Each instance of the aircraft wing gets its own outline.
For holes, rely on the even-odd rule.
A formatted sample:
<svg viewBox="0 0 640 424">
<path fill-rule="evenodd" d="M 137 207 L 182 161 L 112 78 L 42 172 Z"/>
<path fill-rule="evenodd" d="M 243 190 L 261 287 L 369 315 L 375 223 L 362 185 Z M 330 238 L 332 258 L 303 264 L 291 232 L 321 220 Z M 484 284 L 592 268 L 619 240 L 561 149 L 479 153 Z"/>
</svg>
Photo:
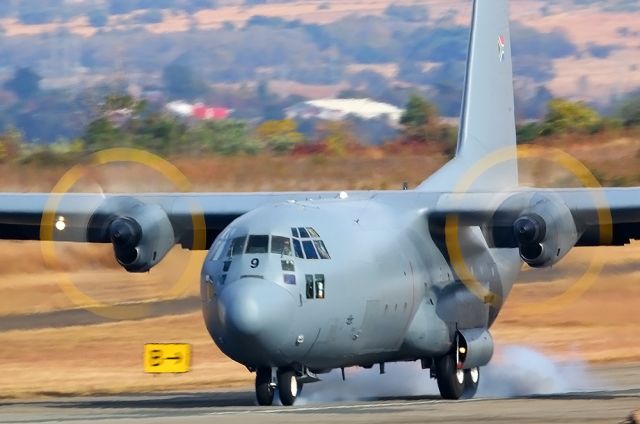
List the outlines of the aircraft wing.
<svg viewBox="0 0 640 424">
<path fill-rule="evenodd" d="M 121 195 L 81 194 L 54 195 L 50 194 L 0 194 L 0 239 L 29 240 L 53 239 L 59 241 L 107 243 L 111 241 L 104 227 L 116 218 L 126 216 L 142 216 L 157 219 L 169 219 L 176 242 L 189 249 L 207 249 L 215 237 L 235 219 L 263 205 L 291 201 L 306 201 L 312 199 L 339 198 L 341 192 L 309 192 L 301 193 L 291 192 L 289 193 L 268 193 L 214 194 L 210 193 Z M 194 230 L 206 232 L 206 242 L 194 246 Z M 358 194 L 350 192 L 350 196 Z"/>
<path fill-rule="evenodd" d="M 550 221 L 560 220 L 563 210 L 570 214 L 579 237 L 575 245 L 582 246 L 623 245 L 640 238 L 640 188 L 596 188 L 592 189 L 531 189 L 498 193 L 455 193 L 443 194 L 431 214 L 443 216 L 456 216 L 458 225 L 494 227 L 510 232 L 514 231 L 513 225 L 517 219 L 525 215 L 538 215 Z"/>
</svg>

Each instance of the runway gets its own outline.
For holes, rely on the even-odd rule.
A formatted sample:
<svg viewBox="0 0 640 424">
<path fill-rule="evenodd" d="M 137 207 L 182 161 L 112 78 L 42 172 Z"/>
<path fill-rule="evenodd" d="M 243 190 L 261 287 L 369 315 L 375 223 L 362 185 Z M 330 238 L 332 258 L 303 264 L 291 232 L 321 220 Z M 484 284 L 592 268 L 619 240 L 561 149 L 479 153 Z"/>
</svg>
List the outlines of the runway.
<svg viewBox="0 0 640 424">
<path fill-rule="evenodd" d="M 435 395 L 421 396 L 372 396 L 358 400 L 332 401 L 336 399 L 351 399 L 364 393 L 367 385 L 379 385 L 389 379 L 375 380 L 353 376 L 348 386 L 329 378 L 323 382 L 305 386 L 303 393 L 294 407 L 256 407 L 253 391 L 222 391 L 144 395 L 101 396 L 58 398 L 32 401 L 0 400 L 0 423 L 98 423 L 115 422 L 119 424 L 194 423 L 251 423 L 270 424 L 303 422 L 307 424 L 320 423 L 466 423 L 473 422 L 508 423 L 622 423 L 635 411 L 640 410 L 640 364 L 601 365 L 590 367 L 587 378 L 589 387 L 574 393 L 499 398 L 491 395 L 500 391 L 494 386 L 504 386 L 508 379 L 493 380 L 488 388 L 481 385 L 478 400 L 444 401 Z M 408 379 L 400 367 L 395 372 L 402 379 Z M 556 368 L 558 375 L 568 379 L 566 371 Z M 491 372 L 485 372 L 485 384 L 492 379 Z"/>
<path fill-rule="evenodd" d="M 368 399 L 362 401 L 295 406 L 290 408 L 278 407 L 261 408 L 254 406 L 253 392 L 175 394 L 144 396 L 140 395 L 78 398 L 29 402 L 0 402 L 0 423 L 96 423 L 116 421 L 120 423 L 250 423 L 290 423 L 299 422 L 310 423 L 342 422 L 349 423 L 459 423 L 480 422 L 503 423 L 622 423 L 632 412 L 640 408 L 640 388 L 616 391 L 527 397 L 511 399 L 482 399 L 452 402 L 440 400 L 434 397 L 419 397 Z"/>
</svg>

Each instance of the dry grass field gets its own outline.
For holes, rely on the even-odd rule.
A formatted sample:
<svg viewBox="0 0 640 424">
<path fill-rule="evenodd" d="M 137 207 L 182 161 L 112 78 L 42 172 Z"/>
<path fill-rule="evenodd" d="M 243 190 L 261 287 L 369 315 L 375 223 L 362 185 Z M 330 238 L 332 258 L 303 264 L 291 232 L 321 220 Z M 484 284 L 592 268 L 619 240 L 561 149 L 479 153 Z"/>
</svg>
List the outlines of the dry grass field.
<svg viewBox="0 0 640 424">
<path fill-rule="evenodd" d="M 251 385 L 251 375 L 242 367 L 229 361 L 216 348 L 207 335 L 199 311 L 138 320 L 49 329 L 28 329 L 0 332 L 0 365 L 0 397 L 29 397 L 58 394 L 127 392 L 131 391 L 194 390 L 246 386 Z M 559 267 L 544 271 L 525 270 L 493 330 L 498 346 L 516 344 L 529 346 L 562 361 L 579 359 L 591 362 L 623 362 L 640 360 L 640 340 L 637 336 L 640 325 L 640 243 L 622 248 L 576 249 Z M 146 302 L 165 298 L 179 275 L 185 274 L 188 282 L 179 297 L 197 297 L 199 266 L 186 267 L 190 253 L 175 249 L 159 267 L 144 275 L 128 275 L 115 265 L 109 246 L 57 246 L 59 263 L 53 270 L 45 267 L 38 242 L 0 242 L 0 320 L 16 315 L 26 315 L 93 306 L 71 301 L 59 283 L 68 280 L 98 303 Z M 280 157 L 266 156 L 229 158 L 211 157 L 174 159 L 175 164 L 192 180 L 194 189 L 205 191 L 303 190 L 365 188 L 397 188 L 406 180 L 413 186 L 444 162 L 445 157 L 433 148 L 392 150 L 374 149 L 342 157 L 318 156 Z M 548 140 L 546 144 L 566 146 L 566 150 L 597 170 L 597 175 L 608 181 L 638 182 L 640 139 L 631 133 L 613 137 L 597 137 L 586 140 Z M 142 373 L 142 346 L 149 342 L 186 342 L 194 345 L 193 371 L 185 375 L 153 377 Z M 139 168 L 118 166 L 96 170 L 89 181 L 82 181 L 79 187 L 139 191 L 172 189 L 161 177 Z M 65 171 L 64 167 L 44 169 L 3 165 L 0 169 L 0 191 L 48 191 Z M 605 259 L 606 266 L 593 284 L 580 295 L 558 304 L 556 299 L 576 283 L 593 257 Z M 547 164 L 531 163 L 524 167 L 526 179 L 550 184 L 563 176 Z M 196 253 L 195 263 L 202 260 L 202 253 Z"/>
</svg>

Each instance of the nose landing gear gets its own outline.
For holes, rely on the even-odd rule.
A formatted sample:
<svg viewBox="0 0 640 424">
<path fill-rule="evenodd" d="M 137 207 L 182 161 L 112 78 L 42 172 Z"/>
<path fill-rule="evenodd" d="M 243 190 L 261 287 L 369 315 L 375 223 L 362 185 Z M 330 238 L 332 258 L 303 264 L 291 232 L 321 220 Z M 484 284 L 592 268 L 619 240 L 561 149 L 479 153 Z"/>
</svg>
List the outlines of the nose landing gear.
<svg viewBox="0 0 640 424">
<path fill-rule="evenodd" d="M 258 405 L 263 406 L 271 406 L 273 402 L 275 390 L 277 387 L 280 400 L 283 406 L 290 406 L 294 404 L 302 389 L 303 383 L 298 381 L 295 370 L 291 368 L 282 368 L 278 369 L 274 376 L 272 368 L 259 368 L 256 373 L 256 379 L 255 388 Z"/>
<path fill-rule="evenodd" d="M 263 406 L 268 406 L 272 405 L 274 396 L 275 386 L 272 381 L 272 368 L 258 368 L 256 372 L 255 388 L 256 398 L 258 405 Z"/>
</svg>

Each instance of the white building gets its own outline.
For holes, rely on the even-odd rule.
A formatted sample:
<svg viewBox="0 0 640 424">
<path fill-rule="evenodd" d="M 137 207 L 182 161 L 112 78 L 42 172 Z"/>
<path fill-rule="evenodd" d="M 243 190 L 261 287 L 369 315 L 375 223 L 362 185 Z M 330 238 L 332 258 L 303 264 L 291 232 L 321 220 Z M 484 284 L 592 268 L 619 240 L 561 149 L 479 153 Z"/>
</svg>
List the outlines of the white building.
<svg viewBox="0 0 640 424">
<path fill-rule="evenodd" d="M 395 106 L 384 103 L 376 102 L 370 99 L 321 99 L 303 102 L 290 107 L 286 109 L 286 114 L 289 119 L 319 119 L 336 121 L 345 119 L 350 116 L 356 117 L 367 120 L 375 120 L 379 119 L 386 120 L 389 124 L 394 126 L 398 125 L 404 110 Z"/>
</svg>

